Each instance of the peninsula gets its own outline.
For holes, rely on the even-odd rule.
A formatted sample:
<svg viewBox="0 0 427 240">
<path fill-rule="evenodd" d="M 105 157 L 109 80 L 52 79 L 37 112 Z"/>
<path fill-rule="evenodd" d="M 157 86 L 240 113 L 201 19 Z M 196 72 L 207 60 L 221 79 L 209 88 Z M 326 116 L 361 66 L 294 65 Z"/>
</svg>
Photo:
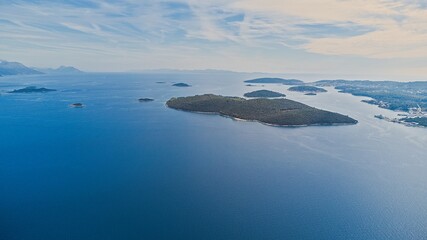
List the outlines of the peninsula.
<svg viewBox="0 0 427 240">
<path fill-rule="evenodd" d="M 397 111 L 402 111 L 409 112 L 411 108 L 416 108 L 420 107 L 422 111 L 427 111 L 427 81 L 404 82 L 386 81 L 351 80 L 323 80 L 313 83 L 318 86 L 332 86 L 340 92 L 345 93 L 349 93 L 355 96 L 362 96 L 371 98 L 373 99 L 362 101 L 367 103 L 376 105 L 382 108 Z"/>
<path fill-rule="evenodd" d="M 233 118 L 259 122 L 272 125 L 281 126 L 299 126 L 322 125 L 331 125 L 356 124 L 358 121 L 345 115 L 318 109 L 298 102 L 282 98 L 278 99 L 272 99 L 260 98 L 247 100 L 243 98 L 235 97 L 228 97 L 209 94 L 186 97 L 173 98 L 167 101 L 166 105 L 171 108 L 185 111 L 205 113 L 214 113 Z"/>
</svg>

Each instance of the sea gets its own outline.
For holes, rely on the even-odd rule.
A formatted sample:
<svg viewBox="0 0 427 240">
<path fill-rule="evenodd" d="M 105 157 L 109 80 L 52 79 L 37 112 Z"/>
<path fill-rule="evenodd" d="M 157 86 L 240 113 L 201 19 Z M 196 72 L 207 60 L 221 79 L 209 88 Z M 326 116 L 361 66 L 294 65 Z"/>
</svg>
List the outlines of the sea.
<svg viewBox="0 0 427 240">
<path fill-rule="evenodd" d="M 332 88 L 327 88 L 328 92 L 312 96 L 286 90 L 289 86 L 274 84 L 248 86 L 242 81 L 262 75 L 200 71 L 196 72 L 97 73 L 67 75 L 43 75 L 0 77 L 0 240 L 87 240 L 224 239 L 376 239 L 380 240 L 427 239 L 427 128 L 409 127 L 376 119 L 375 114 L 394 116 L 398 113 L 360 102 L 364 98 L 338 92 Z M 287 94 L 287 98 L 319 108 L 348 115 L 360 121 L 357 125 L 340 126 L 274 127 L 255 122 L 240 121 L 215 115 L 191 113 L 169 109 L 164 102 L 173 97 L 210 93 L 228 96 L 241 96 L 245 93 L 261 89 L 277 91 Z M 12 94 L 6 92 L 28 86 L 52 88 L 59 91 L 46 93 Z M 191 87 L 172 87 L 172 83 L 187 82 Z M 85 108 L 71 108 L 71 103 L 83 103 Z M 139 102 L 138 98 L 154 98 L 153 102 Z"/>
</svg>

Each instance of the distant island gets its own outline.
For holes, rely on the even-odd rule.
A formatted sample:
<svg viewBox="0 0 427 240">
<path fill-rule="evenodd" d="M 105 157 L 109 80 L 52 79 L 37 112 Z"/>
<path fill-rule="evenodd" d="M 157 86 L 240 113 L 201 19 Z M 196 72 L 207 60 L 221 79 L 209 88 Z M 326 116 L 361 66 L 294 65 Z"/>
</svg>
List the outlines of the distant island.
<svg viewBox="0 0 427 240">
<path fill-rule="evenodd" d="M 311 96 L 315 96 L 318 94 L 314 93 L 310 92 L 311 93 L 306 93 L 303 95 Z"/>
<path fill-rule="evenodd" d="M 186 97 L 173 98 L 167 101 L 167 106 L 174 109 L 194 112 L 209 113 L 214 113 L 238 119 L 256 121 L 267 124 L 279 126 L 299 126 L 322 125 L 356 124 L 358 121 L 345 115 L 318 109 L 301 103 L 286 99 L 272 99 L 260 98 L 245 100 L 247 99 L 236 97 L 226 97 L 218 95 L 209 94 Z"/>
<path fill-rule="evenodd" d="M 294 79 L 273 78 L 256 78 L 258 79 L 247 80 L 243 82 L 249 83 L 268 84 L 275 84 L 292 85 L 299 85 L 304 84 L 304 82 L 300 80 Z"/>
<path fill-rule="evenodd" d="M 191 85 L 184 83 L 176 83 L 171 86 L 180 87 L 190 87 Z"/>
<path fill-rule="evenodd" d="M 256 90 L 258 91 L 249 92 L 244 94 L 244 97 L 251 98 L 272 98 L 285 97 L 286 95 L 281 93 L 268 90 Z"/>
<path fill-rule="evenodd" d="M 150 98 L 139 98 L 138 101 L 141 102 L 150 102 L 155 100 L 151 98 Z"/>
<path fill-rule="evenodd" d="M 295 87 L 291 87 L 287 90 L 292 91 L 308 93 L 315 93 L 328 92 L 325 89 L 313 86 L 293 86 Z"/>
<path fill-rule="evenodd" d="M 42 72 L 32 69 L 20 63 L 16 62 L 9 62 L 4 60 L 0 60 L 0 75 L 4 76 L 23 75 L 42 74 L 44 74 Z"/>
<path fill-rule="evenodd" d="M 33 86 L 29 86 L 21 89 L 17 89 L 12 91 L 7 92 L 10 93 L 43 93 L 56 91 L 58 91 L 54 89 L 42 88 L 38 88 Z"/>
</svg>

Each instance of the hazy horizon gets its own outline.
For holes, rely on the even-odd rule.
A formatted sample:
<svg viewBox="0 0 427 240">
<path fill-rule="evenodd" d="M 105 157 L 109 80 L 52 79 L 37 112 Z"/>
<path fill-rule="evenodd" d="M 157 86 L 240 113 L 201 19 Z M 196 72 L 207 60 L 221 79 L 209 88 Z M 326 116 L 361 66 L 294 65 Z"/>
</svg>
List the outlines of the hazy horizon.
<svg viewBox="0 0 427 240">
<path fill-rule="evenodd" d="M 278 77 L 288 79 L 298 79 L 307 82 L 312 82 L 320 80 L 358 80 L 381 81 L 397 81 L 401 82 L 422 81 L 427 81 L 427 78 L 422 77 L 418 78 L 417 77 L 399 76 L 398 75 L 392 76 L 365 74 L 350 74 L 306 73 L 294 73 L 290 72 L 286 73 L 280 72 L 255 72 L 257 71 L 249 72 L 221 69 L 211 69 L 207 68 L 203 69 L 177 69 L 169 68 L 137 69 L 110 71 L 106 70 L 92 71 L 79 68 L 79 70 L 83 70 L 87 73 L 158 73 L 167 73 L 194 72 L 231 73 L 251 75 L 253 78 L 262 77 Z M 56 69 L 60 67 L 75 67 L 75 65 L 67 65 L 59 64 L 40 67 L 38 66 L 30 66 L 22 62 L 12 60 L 0 59 L 0 61 L 13 62 L 21 63 L 28 67 L 36 70 L 45 69 Z"/>
</svg>

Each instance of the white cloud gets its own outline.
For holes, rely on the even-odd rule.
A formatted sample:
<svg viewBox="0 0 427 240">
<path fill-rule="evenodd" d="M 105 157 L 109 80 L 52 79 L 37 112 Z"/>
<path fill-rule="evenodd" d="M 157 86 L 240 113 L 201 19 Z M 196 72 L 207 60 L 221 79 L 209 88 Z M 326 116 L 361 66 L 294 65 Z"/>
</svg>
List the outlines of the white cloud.
<svg viewBox="0 0 427 240">
<path fill-rule="evenodd" d="M 427 9 L 421 8 L 417 2 L 383 0 L 301 0 L 297 1 L 287 0 L 267 0 L 263 1 L 252 0 L 236 1 L 230 6 L 260 16 L 270 16 L 272 23 L 282 23 L 284 27 L 275 34 L 296 34 L 290 38 L 305 39 L 305 43 L 295 47 L 304 49 L 309 52 L 332 55 L 354 55 L 371 58 L 402 58 L 427 57 Z M 339 24 L 348 22 L 373 29 L 373 31 L 355 36 L 322 37 L 298 35 L 298 31 L 289 26 L 297 23 L 308 24 Z M 268 34 L 274 34 L 274 32 L 271 28 Z M 284 41 L 287 46 L 291 46 Z"/>
</svg>

